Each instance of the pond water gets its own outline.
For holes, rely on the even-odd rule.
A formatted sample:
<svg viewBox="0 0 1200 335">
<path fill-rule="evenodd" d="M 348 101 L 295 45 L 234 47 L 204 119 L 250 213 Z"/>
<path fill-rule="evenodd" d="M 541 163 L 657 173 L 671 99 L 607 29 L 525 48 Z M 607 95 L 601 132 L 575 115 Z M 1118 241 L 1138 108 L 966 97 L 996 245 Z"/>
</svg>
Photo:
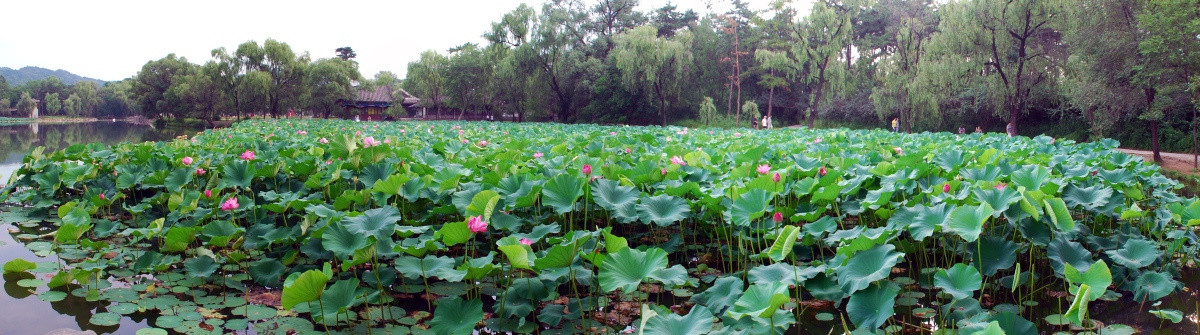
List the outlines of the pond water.
<svg viewBox="0 0 1200 335">
<path fill-rule="evenodd" d="M 0 285 L 4 287 L 0 300 L 0 334 L 71 334 L 62 330 L 89 331 L 99 334 L 134 334 L 138 329 L 147 327 L 145 319 L 125 316 L 118 325 L 105 327 L 93 325 L 88 321 L 94 313 L 105 308 L 105 304 L 93 302 L 68 294 L 66 299 L 53 303 L 42 301 L 37 295 L 47 290 L 44 286 L 35 291 L 16 285 L 17 281 L 30 277 L 11 274 L 0 277 Z M 179 135 L 194 132 L 182 130 L 163 130 L 122 122 L 93 122 L 89 123 L 0 125 L 0 185 L 6 184 L 14 171 L 19 167 L 24 156 L 39 146 L 45 147 L 47 152 L 64 148 L 71 145 L 98 142 L 110 145 L 126 141 L 155 141 L 171 139 Z M 32 262 L 51 261 L 55 259 L 38 257 L 10 234 L 14 227 L 9 224 L 0 224 L 0 265 L 18 257 Z"/>
</svg>

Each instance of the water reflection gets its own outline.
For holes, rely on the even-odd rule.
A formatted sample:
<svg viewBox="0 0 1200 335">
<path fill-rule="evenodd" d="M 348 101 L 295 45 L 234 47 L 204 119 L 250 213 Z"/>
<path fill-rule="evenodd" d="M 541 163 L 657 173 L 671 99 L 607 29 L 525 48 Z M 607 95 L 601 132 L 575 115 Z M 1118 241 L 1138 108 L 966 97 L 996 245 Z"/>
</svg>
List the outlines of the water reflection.
<svg viewBox="0 0 1200 335">
<path fill-rule="evenodd" d="M 6 184 L 11 174 L 18 167 L 24 156 L 39 146 L 46 147 L 46 151 L 59 150 L 75 144 L 84 144 L 98 142 L 108 145 L 124 142 L 158 141 L 171 139 L 179 135 L 193 133 L 195 130 L 172 129 L 157 129 L 146 126 L 123 122 L 92 122 L 88 123 L 54 124 L 0 125 L 0 185 Z"/>
</svg>

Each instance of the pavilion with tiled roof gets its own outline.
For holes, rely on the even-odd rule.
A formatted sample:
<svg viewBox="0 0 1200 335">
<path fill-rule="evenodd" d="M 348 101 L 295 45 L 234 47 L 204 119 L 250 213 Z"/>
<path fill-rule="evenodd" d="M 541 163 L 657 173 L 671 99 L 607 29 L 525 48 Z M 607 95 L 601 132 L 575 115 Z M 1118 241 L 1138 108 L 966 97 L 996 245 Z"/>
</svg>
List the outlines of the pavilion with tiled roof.
<svg viewBox="0 0 1200 335">
<path fill-rule="evenodd" d="M 384 111 L 394 105 L 394 96 L 393 92 L 397 91 L 403 98 L 400 104 L 409 114 L 412 114 L 420 100 L 402 89 L 394 90 L 389 86 L 381 86 L 372 90 L 362 89 L 357 90 L 353 101 L 347 100 L 340 100 L 339 102 L 347 111 L 349 115 L 355 115 L 364 120 L 383 120 Z"/>
</svg>

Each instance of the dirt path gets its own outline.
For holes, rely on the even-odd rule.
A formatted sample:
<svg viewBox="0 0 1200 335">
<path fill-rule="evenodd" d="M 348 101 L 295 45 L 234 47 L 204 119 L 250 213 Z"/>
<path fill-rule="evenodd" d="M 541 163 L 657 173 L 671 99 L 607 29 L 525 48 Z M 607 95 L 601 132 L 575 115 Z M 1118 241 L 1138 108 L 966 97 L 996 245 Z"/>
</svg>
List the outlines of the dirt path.
<svg viewBox="0 0 1200 335">
<path fill-rule="evenodd" d="M 1193 167 L 1193 156 L 1189 153 L 1176 153 L 1160 152 L 1164 161 L 1163 168 L 1187 174 L 1195 174 Z M 1140 157 L 1147 161 L 1152 161 L 1152 152 L 1148 151 L 1119 148 L 1118 150 L 1122 152 Z"/>
</svg>

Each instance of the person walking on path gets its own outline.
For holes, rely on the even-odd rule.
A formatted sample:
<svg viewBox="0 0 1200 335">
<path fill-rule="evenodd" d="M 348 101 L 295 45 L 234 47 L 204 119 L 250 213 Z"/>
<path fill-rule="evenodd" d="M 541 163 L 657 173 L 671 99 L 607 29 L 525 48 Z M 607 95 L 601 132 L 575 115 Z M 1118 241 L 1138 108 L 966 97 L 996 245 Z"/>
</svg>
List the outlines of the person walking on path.
<svg viewBox="0 0 1200 335">
<path fill-rule="evenodd" d="M 1011 122 L 1007 124 L 1006 128 L 1006 132 L 1009 137 L 1012 137 L 1016 135 L 1015 124 Z"/>
<path fill-rule="evenodd" d="M 893 132 L 898 132 L 898 127 L 899 125 L 898 118 L 894 118 L 891 123 L 891 125 Z"/>
</svg>

